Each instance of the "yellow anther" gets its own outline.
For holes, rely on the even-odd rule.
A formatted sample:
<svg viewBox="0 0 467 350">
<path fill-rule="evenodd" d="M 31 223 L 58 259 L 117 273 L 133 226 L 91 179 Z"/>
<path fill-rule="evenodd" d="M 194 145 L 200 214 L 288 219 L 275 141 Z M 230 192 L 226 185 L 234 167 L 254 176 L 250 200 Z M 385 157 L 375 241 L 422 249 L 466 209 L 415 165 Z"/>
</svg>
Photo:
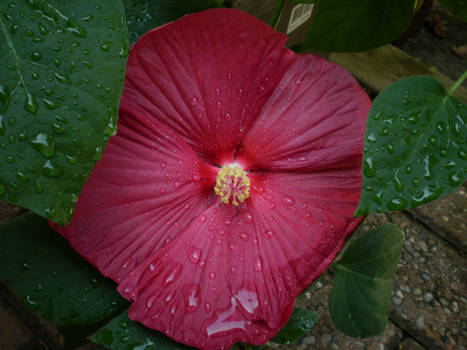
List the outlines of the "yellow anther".
<svg viewBox="0 0 467 350">
<path fill-rule="evenodd" d="M 215 193 L 220 196 L 221 201 L 226 204 L 232 203 L 237 206 L 249 197 L 250 181 L 245 171 L 241 167 L 236 164 L 230 164 L 222 167 L 217 176 L 216 185 L 214 189 Z"/>
</svg>

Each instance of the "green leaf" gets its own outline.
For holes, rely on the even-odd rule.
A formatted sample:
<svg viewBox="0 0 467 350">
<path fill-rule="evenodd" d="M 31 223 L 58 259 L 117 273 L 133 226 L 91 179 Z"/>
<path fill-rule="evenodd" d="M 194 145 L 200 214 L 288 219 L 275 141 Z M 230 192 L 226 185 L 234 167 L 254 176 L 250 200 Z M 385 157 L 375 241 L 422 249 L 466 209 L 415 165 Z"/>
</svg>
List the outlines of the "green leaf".
<svg viewBox="0 0 467 350">
<path fill-rule="evenodd" d="M 296 340 L 301 336 L 307 332 L 315 325 L 318 320 L 319 316 L 316 312 L 309 310 L 305 309 L 301 309 L 295 308 L 288 322 L 285 327 L 281 329 L 271 341 L 275 343 L 284 344 L 288 344 L 292 343 Z"/>
<path fill-rule="evenodd" d="M 363 167 L 363 182 L 362 195 L 356 215 L 361 215 L 372 212 L 381 212 L 417 206 L 433 200 L 454 190 L 465 180 L 467 173 L 467 132 L 466 128 L 467 114 L 467 106 L 456 98 L 447 95 L 443 86 L 437 81 L 429 77 L 418 76 L 398 81 L 382 91 L 374 101 L 368 118 L 365 140 Z"/>
<path fill-rule="evenodd" d="M 1 59 L 0 82 L 0 198 L 27 208 L 61 225 L 67 223 L 71 218 L 77 197 L 88 175 L 104 149 L 109 138 L 116 130 L 119 102 L 122 91 L 128 45 L 124 10 L 120 0 L 82 0 L 78 3 L 73 1 L 43 0 L 6 0 L 0 2 L 0 55 Z"/>
<path fill-rule="evenodd" d="M 345 52 L 364 51 L 384 45 L 396 39 L 410 24 L 413 14 L 414 0 L 318 0 L 316 12 L 312 21 L 311 26 L 306 38 L 301 47 L 300 51 L 315 50 L 331 52 Z"/>
<path fill-rule="evenodd" d="M 448 9 L 452 14 L 458 18 L 464 20 L 462 21 L 467 22 L 467 2 L 464 0 L 440 0 L 440 3 Z"/>
<path fill-rule="evenodd" d="M 156 1 L 138 0 L 124 0 L 126 14 L 128 25 L 130 42 L 135 42 L 138 38 L 149 30 L 175 20 L 187 14 L 213 8 L 222 6 L 223 0 L 160 0 Z"/>
<path fill-rule="evenodd" d="M 103 277 L 100 273 L 87 263 L 69 246 L 67 241 L 51 228 L 46 220 L 30 212 L 9 222 L 0 224 L 0 277 L 19 297 L 23 299 L 28 307 L 37 312 L 45 318 L 60 325 L 67 325 L 93 323 L 113 315 L 125 305 L 126 301 L 119 295 L 113 282 Z"/>
<path fill-rule="evenodd" d="M 92 335 L 90 337 L 91 340 L 110 349 L 115 350 L 151 349 L 164 350 L 187 350 L 192 348 L 175 342 L 162 334 L 147 328 L 140 323 L 132 321 L 128 318 L 127 311 L 125 311 L 113 319 L 109 323 Z"/>
<path fill-rule="evenodd" d="M 385 224 L 363 235 L 350 244 L 340 261 L 334 265 L 335 269 L 335 281 L 329 297 L 329 309 L 332 320 L 336 327 L 345 334 L 354 337 L 367 337 L 375 335 L 383 331 L 386 325 L 389 313 L 391 292 L 394 276 L 400 256 L 402 245 L 402 233 L 395 224 Z"/>
</svg>

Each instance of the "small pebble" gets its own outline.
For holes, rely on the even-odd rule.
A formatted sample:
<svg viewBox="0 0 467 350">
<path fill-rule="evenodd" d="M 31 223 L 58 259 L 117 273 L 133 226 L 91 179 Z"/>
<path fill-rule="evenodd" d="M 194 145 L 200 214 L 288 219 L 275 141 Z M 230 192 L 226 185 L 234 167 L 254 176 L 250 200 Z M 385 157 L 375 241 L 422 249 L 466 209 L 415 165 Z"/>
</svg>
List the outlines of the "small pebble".
<svg viewBox="0 0 467 350">
<path fill-rule="evenodd" d="M 385 345 L 381 343 L 379 343 L 378 346 L 378 350 L 385 350 Z"/>
<path fill-rule="evenodd" d="M 316 289 L 321 289 L 323 286 L 322 282 L 318 281 L 315 283 Z"/>
<path fill-rule="evenodd" d="M 403 293 L 399 290 L 396 292 L 397 297 L 399 297 L 401 299 L 405 298 L 404 297 Z"/>
<path fill-rule="evenodd" d="M 445 307 L 444 310 L 444 311 L 446 315 L 450 315 L 451 311 L 450 312 L 449 308 Z"/>
<path fill-rule="evenodd" d="M 422 292 L 420 288 L 415 288 L 413 292 L 414 295 L 420 295 Z"/>
<path fill-rule="evenodd" d="M 432 294 L 427 292 L 427 293 L 424 294 L 424 301 L 427 302 L 431 302 L 433 300 L 433 296 Z"/>
<path fill-rule="evenodd" d="M 424 316 L 422 315 L 418 317 L 416 321 L 416 326 L 417 330 L 422 331 L 423 331 L 424 327 Z"/>
<path fill-rule="evenodd" d="M 303 343 L 303 345 L 314 345 L 316 342 L 316 338 L 313 336 L 308 337 L 304 338 Z"/>
<path fill-rule="evenodd" d="M 455 301 L 453 301 L 451 305 L 451 308 L 453 312 L 457 312 L 459 311 L 459 307 L 457 302 Z"/>
<path fill-rule="evenodd" d="M 322 337 L 322 342 L 324 343 L 328 343 L 332 340 L 332 336 L 331 335 L 326 333 L 326 335 L 325 333 Z"/>
<path fill-rule="evenodd" d="M 392 299 L 394 304 L 397 306 L 401 305 L 402 303 L 402 299 L 401 299 L 397 297 L 393 297 Z"/>
</svg>

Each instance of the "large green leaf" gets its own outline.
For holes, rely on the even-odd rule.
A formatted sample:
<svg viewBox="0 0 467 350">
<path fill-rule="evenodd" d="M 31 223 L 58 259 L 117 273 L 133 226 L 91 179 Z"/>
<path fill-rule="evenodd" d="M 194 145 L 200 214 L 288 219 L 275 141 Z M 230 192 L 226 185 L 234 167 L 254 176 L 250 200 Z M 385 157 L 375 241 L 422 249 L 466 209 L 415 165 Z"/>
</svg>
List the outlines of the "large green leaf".
<svg viewBox="0 0 467 350">
<path fill-rule="evenodd" d="M 440 3 L 450 10 L 455 16 L 461 19 L 465 22 L 467 22 L 467 1 L 465 0 L 440 0 Z"/>
<path fill-rule="evenodd" d="M 315 325 L 318 320 L 319 316 L 316 312 L 310 310 L 304 309 L 299 309 L 295 308 L 288 322 L 285 327 L 281 329 L 271 341 L 276 343 L 283 344 L 289 344 L 295 341 L 301 336 L 307 332 Z"/>
<path fill-rule="evenodd" d="M 62 225 L 70 220 L 77 197 L 88 175 L 104 149 L 109 138 L 116 130 L 119 101 L 122 90 L 128 44 L 124 10 L 120 0 L 83 0 L 79 1 L 39 0 L 1 0 L 0 8 L 0 198 L 27 208 Z"/>
<path fill-rule="evenodd" d="M 106 325 L 95 333 L 89 337 L 91 340 L 108 348 L 114 350 L 155 349 L 160 350 L 187 350 L 192 348 L 186 346 L 175 342 L 162 334 L 144 327 L 142 324 L 132 321 L 128 318 L 127 311 L 125 311 L 116 317 Z"/>
<path fill-rule="evenodd" d="M 308 50 L 317 50 L 331 52 L 345 52 L 364 51 L 384 45 L 396 39 L 409 25 L 413 14 L 414 0 L 317 0 L 317 9 L 307 36 L 300 48 L 301 51 Z"/>
<path fill-rule="evenodd" d="M 134 42 L 143 34 L 149 30 L 175 20 L 187 14 L 212 8 L 221 6 L 224 0 L 160 0 L 156 1 L 138 0 L 124 0 L 125 9 L 128 23 L 130 42 Z"/>
<path fill-rule="evenodd" d="M 432 78 L 420 76 L 404 79 L 393 84 L 381 92 L 375 100 L 369 115 L 365 137 L 363 168 L 364 179 L 361 200 L 355 215 L 361 215 L 371 212 L 381 212 L 389 210 L 398 210 L 426 203 L 452 191 L 465 180 L 467 173 L 467 106 L 456 98 L 447 95 L 442 85 Z"/>
<path fill-rule="evenodd" d="M 390 307 L 390 300 L 393 278 L 400 256 L 402 245 L 402 234 L 395 224 L 386 224 L 366 233 L 350 244 L 340 261 L 334 265 L 335 269 L 335 281 L 329 297 L 329 310 L 332 319 L 337 328 L 345 334 L 354 337 L 368 337 L 382 332 L 386 325 Z"/>
<path fill-rule="evenodd" d="M 36 311 L 45 318 L 61 325 L 94 323 L 113 315 L 126 304 L 125 300 L 119 296 L 114 283 L 104 277 L 96 270 L 79 256 L 58 233 L 51 229 L 46 220 L 30 212 L 10 222 L 0 224 L 0 277 L 18 296 L 22 298 L 28 307 Z"/>
</svg>

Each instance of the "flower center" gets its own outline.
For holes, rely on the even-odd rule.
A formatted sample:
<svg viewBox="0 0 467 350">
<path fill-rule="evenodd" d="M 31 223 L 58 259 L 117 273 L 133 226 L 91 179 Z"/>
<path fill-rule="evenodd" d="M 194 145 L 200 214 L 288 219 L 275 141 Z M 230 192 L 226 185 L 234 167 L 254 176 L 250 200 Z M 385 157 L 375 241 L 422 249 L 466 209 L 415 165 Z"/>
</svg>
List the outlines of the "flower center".
<svg viewBox="0 0 467 350">
<path fill-rule="evenodd" d="M 222 202 L 226 204 L 232 203 L 237 206 L 249 197 L 250 181 L 245 171 L 241 167 L 236 164 L 230 164 L 222 167 L 217 176 L 216 185 L 214 189 L 215 193 L 220 196 Z"/>
</svg>

